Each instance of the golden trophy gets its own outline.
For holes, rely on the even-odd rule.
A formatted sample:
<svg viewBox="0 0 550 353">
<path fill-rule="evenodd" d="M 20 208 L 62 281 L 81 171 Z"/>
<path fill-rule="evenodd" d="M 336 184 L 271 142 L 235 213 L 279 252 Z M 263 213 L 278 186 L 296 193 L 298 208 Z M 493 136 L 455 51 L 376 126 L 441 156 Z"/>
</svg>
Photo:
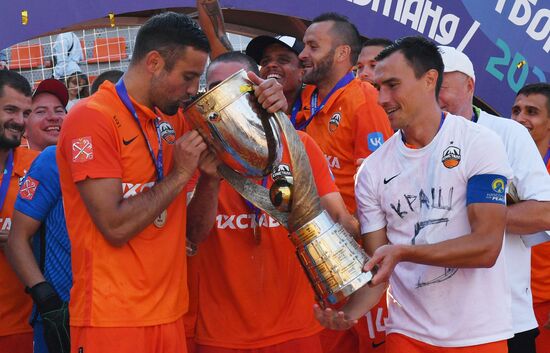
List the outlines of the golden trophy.
<svg viewBox="0 0 550 353">
<path fill-rule="evenodd" d="M 369 282 L 374 275 L 370 272 L 363 272 L 362 268 L 368 258 L 364 251 L 341 225 L 334 222 L 321 206 L 307 154 L 299 137 L 287 116 L 282 112 L 271 114 L 263 109 L 252 92 L 253 88 L 244 71 L 240 70 L 195 101 L 184 113 L 187 119 L 217 154 L 223 163 L 219 168 L 219 172 L 242 196 L 274 218 L 290 232 L 289 238 L 295 246 L 298 258 L 307 275 L 321 305 L 334 304 L 351 294 Z M 280 164 L 282 156 L 282 138 L 283 134 L 288 146 L 293 176 L 292 180 L 273 184 L 269 190 L 253 180 L 267 175 Z"/>
</svg>

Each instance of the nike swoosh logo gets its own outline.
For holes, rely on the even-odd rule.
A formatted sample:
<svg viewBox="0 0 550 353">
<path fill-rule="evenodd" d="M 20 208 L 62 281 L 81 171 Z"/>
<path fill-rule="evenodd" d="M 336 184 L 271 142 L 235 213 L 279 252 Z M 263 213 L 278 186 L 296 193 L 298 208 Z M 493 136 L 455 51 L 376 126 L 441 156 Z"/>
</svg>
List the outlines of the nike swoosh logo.
<svg viewBox="0 0 550 353">
<path fill-rule="evenodd" d="M 399 173 L 397 174 L 392 177 L 388 179 L 384 178 L 383 182 L 384 184 L 388 184 L 389 182 L 401 174 Z"/>
<path fill-rule="evenodd" d="M 128 145 L 134 141 L 138 136 L 137 135 L 132 138 L 128 140 L 123 139 L 123 143 L 124 145 Z"/>
<path fill-rule="evenodd" d="M 375 348 L 379 347 L 380 346 L 386 342 L 384 340 L 379 343 L 372 342 L 372 347 Z"/>
</svg>

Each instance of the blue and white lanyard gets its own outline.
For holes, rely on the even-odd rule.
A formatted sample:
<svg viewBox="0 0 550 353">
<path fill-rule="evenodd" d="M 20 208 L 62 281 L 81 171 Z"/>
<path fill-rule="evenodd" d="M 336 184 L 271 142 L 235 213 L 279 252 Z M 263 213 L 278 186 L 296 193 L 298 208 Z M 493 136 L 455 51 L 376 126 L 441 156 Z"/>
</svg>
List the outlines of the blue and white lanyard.
<svg viewBox="0 0 550 353">
<path fill-rule="evenodd" d="M 0 210 L 2 210 L 6 198 L 13 169 L 14 164 L 13 161 L 13 149 L 10 149 L 7 157 L 1 184 L 0 185 Z"/>
<path fill-rule="evenodd" d="M 115 87 L 118 95 L 121 100 L 133 117 L 139 127 L 142 134 L 146 142 L 149 149 L 150 155 L 154 164 L 157 176 L 157 181 L 163 180 L 163 159 L 162 142 L 159 129 L 159 118 L 155 119 L 154 122 L 157 134 L 158 140 L 158 154 L 156 157 L 149 140 L 142 126 L 136 111 L 133 105 L 127 92 L 126 87 L 121 77 L 121 79 L 116 83 Z"/>
<path fill-rule="evenodd" d="M 345 86 L 355 79 L 355 78 L 352 72 L 350 72 L 341 78 L 328 94 L 324 98 L 320 105 L 317 105 L 318 101 L 318 93 L 317 89 L 312 93 L 311 98 L 310 105 L 311 113 L 309 118 L 301 124 L 297 124 L 296 120 L 296 116 L 298 112 L 297 104 L 301 105 L 301 97 L 297 100 L 293 108 L 291 117 L 291 121 L 294 126 L 296 130 L 305 130 L 317 113 L 322 110 L 327 102 L 334 93 L 341 88 Z"/>
</svg>

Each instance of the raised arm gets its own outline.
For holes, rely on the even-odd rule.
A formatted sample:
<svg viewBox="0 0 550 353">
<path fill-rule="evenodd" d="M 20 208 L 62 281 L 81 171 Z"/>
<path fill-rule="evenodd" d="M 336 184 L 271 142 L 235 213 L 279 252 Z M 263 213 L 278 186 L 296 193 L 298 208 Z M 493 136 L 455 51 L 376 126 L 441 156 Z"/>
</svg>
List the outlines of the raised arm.
<svg viewBox="0 0 550 353">
<path fill-rule="evenodd" d="M 199 23 L 207 37 L 212 50 L 210 55 L 212 61 L 213 60 L 220 55 L 226 52 L 234 50 L 227 36 L 222 12 L 220 8 L 218 0 L 197 0 L 197 6 L 199 17 Z"/>
</svg>

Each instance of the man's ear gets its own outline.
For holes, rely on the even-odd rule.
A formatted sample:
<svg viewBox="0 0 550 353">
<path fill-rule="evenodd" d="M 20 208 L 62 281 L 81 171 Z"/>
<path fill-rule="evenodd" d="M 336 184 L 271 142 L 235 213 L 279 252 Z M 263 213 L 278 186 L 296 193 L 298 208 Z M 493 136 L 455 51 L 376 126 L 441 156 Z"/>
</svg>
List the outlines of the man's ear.
<svg viewBox="0 0 550 353">
<path fill-rule="evenodd" d="M 154 73 L 159 72 L 164 68 L 165 62 L 163 58 L 158 51 L 154 50 L 148 52 L 145 57 L 144 59 L 145 65 L 147 69 L 150 73 Z"/>
<path fill-rule="evenodd" d="M 424 77 L 425 83 L 427 87 L 435 92 L 436 86 L 439 75 L 436 69 L 429 69 L 424 75 Z"/>
<path fill-rule="evenodd" d="M 336 48 L 335 53 L 335 60 L 338 62 L 349 61 L 350 59 L 351 51 L 351 47 L 348 45 L 340 45 Z"/>
</svg>

